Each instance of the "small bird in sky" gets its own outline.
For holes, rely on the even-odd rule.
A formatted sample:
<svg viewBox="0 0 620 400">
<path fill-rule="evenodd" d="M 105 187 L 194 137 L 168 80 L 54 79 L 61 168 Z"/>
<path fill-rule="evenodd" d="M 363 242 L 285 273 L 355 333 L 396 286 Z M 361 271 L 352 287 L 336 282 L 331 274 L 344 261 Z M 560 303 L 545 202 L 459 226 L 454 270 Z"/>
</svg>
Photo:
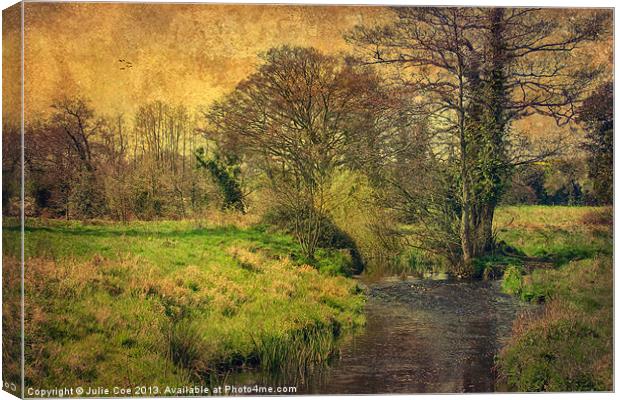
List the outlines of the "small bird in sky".
<svg viewBox="0 0 620 400">
<path fill-rule="evenodd" d="M 118 62 L 121 63 L 121 67 L 118 69 L 122 70 L 125 70 L 133 67 L 133 65 L 131 62 L 124 59 L 119 59 Z"/>
</svg>

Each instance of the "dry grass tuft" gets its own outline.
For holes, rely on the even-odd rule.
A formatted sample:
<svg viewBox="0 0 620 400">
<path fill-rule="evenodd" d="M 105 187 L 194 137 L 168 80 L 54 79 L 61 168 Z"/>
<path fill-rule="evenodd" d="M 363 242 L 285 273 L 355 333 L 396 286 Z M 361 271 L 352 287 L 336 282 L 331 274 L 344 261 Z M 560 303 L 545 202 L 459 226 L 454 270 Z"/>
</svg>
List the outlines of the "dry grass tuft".
<svg viewBox="0 0 620 400">
<path fill-rule="evenodd" d="M 606 208 L 597 209 L 587 213 L 582 216 L 581 221 L 583 224 L 590 225 L 600 225 L 608 227 L 613 226 L 614 219 L 613 218 L 613 209 L 610 207 L 604 207 Z"/>
</svg>

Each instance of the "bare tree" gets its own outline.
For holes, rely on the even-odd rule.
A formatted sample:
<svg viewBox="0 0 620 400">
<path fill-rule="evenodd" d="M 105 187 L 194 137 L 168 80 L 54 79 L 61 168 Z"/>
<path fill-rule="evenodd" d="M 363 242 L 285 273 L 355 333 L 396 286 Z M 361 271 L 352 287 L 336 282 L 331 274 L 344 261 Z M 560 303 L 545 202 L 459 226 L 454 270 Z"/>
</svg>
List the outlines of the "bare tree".
<svg viewBox="0 0 620 400">
<path fill-rule="evenodd" d="M 326 56 L 311 48 L 286 47 L 272 49 L 262 56 L 264 61 L 258 71 L 239 84 L 234 92 L 224 100 L 214 105 L 207 115 L 207 136 L 218 141 L 223 151 L 237 151 L 252 159 L 268 178 L 278 203 L 289 212 L 293 222 L 295 234 L 305 255 L 312 259 L 322 232 L 322 220 L 327 214 L 328 186 L 335 172 L 349 165 L 372 133 L 377 111 L 382 107 L 377 78 L 367 71 L 358 71 L 332 57 Z"/>
<path fill-rule="evenodd" d="M 356 27 L 346 38 L 365 54 L 360 60 L 366 64 L 391 66 L 397 82 L 409 88 L 417 104 L 417 112 L 427 117 L 432 135 L 434 156 L 450 170 L 458 186 L 454 194 L 458 201 L 455 205 L 459 215 L 459 230 L 462 265 L 468 270 L 472 259 L 490 250 L 493 244 L 492 222 L 493 214 L 514 164 L 538 161 L 558 149 L 525 157 L 510 153 L 512 137 L 510 126 L 514 120 L 536 113 L 553 117 L 561 125 L 573 119 L 576 107 L 597 71 L 578 68 L 571 60 L 571 53 L 581 45 L 598 39 L 608 28 L 609 12 L 587 12 L 563 23 L 543 9 L 454 8 L 394 8 L 395 22 L 381 27 Z"/>
<path fill-rule="evenodd" d="M 613 141 L 614 133 L 613 102 L 613 82 L 604 82 L 583 103 L 579 111 L 579 122 L 585 127 L 587 132 L 584 141 L 581 145 L 588 155 L 588 175 L 592 181 L 594 194 L 598 204 L 613 204 L 613 181 L 614 175 L 613 170 L 614 156 Z"/>
<path fill-rule="evenodd" d="M 62 129 L 74 151 L 82 162 L 83 166 L 90 172 L 94 172 L 96 168 L 93 158 L 91 141 L 101 129 L 103 122 L 101 119 L 96 119 L 93 111 L 86 100 L 82 98 L 72 98 L 66 97 L 55 101 L 52 105 L 54 112 L 52 116 L 52 123 Z"/>
<path fill-rule="evenodd" d="M 181 105 L 173 106 L 161 101 L 154 101 L 141 106 L 136 113 L 134 130 L 136 153 L 140 147 L 141 155 L 134 154 L 134 160 L 140 160 L 147 181 L 147 196 L 151 199 L 157 199 L 167 197 L 175 199 L 175 208 L 183 217 L 186 213 L 186 198 L 190 197 L 184 185 L 193 173 L 185 168 L 187 162 L 186 147 L 188 140 L 194 133 L 194 129 L 191 116 L 187 108 Z M 168 177 L 166 185 L 162 185 L 164 177 Z M 163 201 L 155 200 L 156 205 Z M 162 193 L 169 189 L 169 193 Z M 155 212 L 160 214 L 161 210 Z M 161 208 L 158 204 L 156 208 Z"/>
</svg>

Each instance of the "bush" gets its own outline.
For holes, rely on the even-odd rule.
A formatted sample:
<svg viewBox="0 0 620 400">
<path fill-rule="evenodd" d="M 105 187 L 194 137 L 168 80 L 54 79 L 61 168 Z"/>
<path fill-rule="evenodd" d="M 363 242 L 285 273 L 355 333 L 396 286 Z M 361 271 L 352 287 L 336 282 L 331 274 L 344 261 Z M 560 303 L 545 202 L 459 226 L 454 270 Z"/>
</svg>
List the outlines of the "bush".
<svg viewBox="0 0 620 400">
<path fill-rule="evenodd" d="M 322 234 L 318 243 L 322 249 L 340 250 L 335 257 L 334 253 L 320 251 L 320 256 L 317 252 L 318 259 L 323 260 L 319 266 L 320 271 L 329 269 L 330 273 L 342 273 L 348 276 L 362 272 L 364 265 L 361 255 L 353 238 L 335 224 L 332 219 L 326 216 L 322 216 L 321 221 L 321 230 Z M 262 224 L 274 226 L 290 234 L 294 234 L 294 228 L 292 224 L 293 218 L 292 212 L 281 207 L 272 207 L 263 217 Z M 301 259 L 302 262 L 315 265 L 318 261 L 312 260 Z M 326 257 L 329 253 L 332 256 Z M 338 259 L 334 261 L 334 257 Z"/>
<path fill-rule="evenodd" d="M 503 291 L 508 294 L 515 295 L 520 295 L 523 289 L 523 271 L 521 267 L 514 265 L 510 265 L 505 269 L 501 286 Z"/>
<path fill-rule="evenodd" d="M 335 176 L 330 189 L 330 196 L 331 200 L 329 211 L 333 224 L 355 244 L 360 259 L 366 272 L 370 273 L 377 272 L 382 273 L 387 269 L 392 269 L 399 272 L 406 267 L 406 260 L 402 259 L 404 247 L 401 242 L 401 238 L 395 228 L 398 224 L 391 212 L 379 204 L 378 195 L 369 182 L 368 178 L 357 172 L 341 172 Z"/>
<path fill-rule="evenodd" d="M 558 270 L 536 270 L 530 277 L 522 277 L 516 268 L 509 269 L 502 286 L 522 296 L 525 300 L 546 301 L 544 312 L 530 312 L 521 316 L 513 325 L 513 336 L 500 354 L 498 361 L 500 376 L 509 386 L 511 390 L 524 391 L 574 391 L 611 390 L 612 385 L 613 300 L 612 263 L 610 258 L 584 260 L 573 262 Z"/>
<path fill-rule="evenodd" d="M 68 204 L 69 214 L 69 218 L 88 219 L 99 217 L 106 214 L 106 205 L 104 192 L 101 184 L 93 172 L 84 170 L 77 173 L 75 179 L 69 192 Z"/>
</svg>

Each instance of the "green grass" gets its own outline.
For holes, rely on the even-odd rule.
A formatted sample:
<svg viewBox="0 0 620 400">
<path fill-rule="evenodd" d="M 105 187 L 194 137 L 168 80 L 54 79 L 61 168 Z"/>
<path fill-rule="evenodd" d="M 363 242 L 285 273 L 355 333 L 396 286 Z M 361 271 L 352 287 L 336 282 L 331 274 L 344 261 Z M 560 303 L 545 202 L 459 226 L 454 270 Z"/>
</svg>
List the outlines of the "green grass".
<svg viewBox="0 0 620 400">
<path fill-rule="evenodd" d="M 363 299 L 356 284 L 342 275 L 350 268 L 348 257 L 341 252 L 321 250 L 313 266 L 305 265 L 293 238 L 254 227 L 207 225 L 195 221 L 114 223 L 102 222 L 86 223 L 29 219 L 26 229 L 26 382 L 29 386 L 142 384 L 179 385 L 198 381 L 221 382 L 227 371 L 249 369 L 301 373 L 311 366 L 325 362 L 334 352 L 341 333 L 363 323 Z M 496 221 L 498 238 L 509 252 L 477 260 L 480 271 L 494 274 L 496 269 L 504 273 L 502 289 L 526 301 L 544 304 L 542 311 L 530 312 L 515 321 L 513 334 L 498 358 L 498 371 L 511 391 L 611 390 L 612 354 L 612 239 L 609 208 L 520 206 L 499 208 Z M 6 219 L 3 234 L 5 265 L 12 263 L 19 251 L 19 229 L 14 220 Z M 5 283 L 18 279 L 18 267 L 4 270 Z M 421 265 L 418 258 L 403 254 L 410 269 Z M 20 321 L 7 319 L 5 329 Z M 10 307 L 11 299 L 5 299 L 5 307 Z"/>
<path fill-rule="evenodd" d="M 609 224 L 589 223 L 588 218 L 605 218 L 608 209 L 591 207 L 545 206 L 512 206 L 500 208 L 497 213 L 495 222 L 498 238 L 527 256 L 545 259 L 559 265 L 578 259 L 584 259 L 599 255 L 612 255 L 613 249 L 613 243 L 610 239 Z M 601 222 L 595 220 L 591 222 Z"/>
<path fill-rule="evenodd" d="M 179 384 L 209 380 L 238 369 L 293 369 L 324 362 L 334 353 L 341 333 L 363 323 L 363 299 L 356 284 L 342 275 L 348 260 L 337 252 L 321 251 L 314 267 L 302 263 L 298 246 L 290 236 L 267 232 L 259 228 L 227 226 L 205 226 L 191 221 L 169 222 L 133 222 L 125 225 L 104 222 L 88 223 L 29 219 L 26 228 L 26 384 L 41 387 L 62 385 L 93 384 L 112 386 L 123 384 Z M 18 229 L 5 220 L 4 250 L 16 254 Z"/>
<path fill-rule="evenodd" d="M 613 294 L 613 250 L 611 209 L 580 207 L 504 207 L 498 213 L 499 237 L 509 245 L 522 251 L 521 261 L 505 268 L 502 284 L 503 291 L 520 297 L 524 301 L 542 304 L 520 317 L 513 326 L 513 336 L 498 358 L 498 366 L 502 379 L 512 391 L 569 391 L 612 390 Z"/>
</svg>

